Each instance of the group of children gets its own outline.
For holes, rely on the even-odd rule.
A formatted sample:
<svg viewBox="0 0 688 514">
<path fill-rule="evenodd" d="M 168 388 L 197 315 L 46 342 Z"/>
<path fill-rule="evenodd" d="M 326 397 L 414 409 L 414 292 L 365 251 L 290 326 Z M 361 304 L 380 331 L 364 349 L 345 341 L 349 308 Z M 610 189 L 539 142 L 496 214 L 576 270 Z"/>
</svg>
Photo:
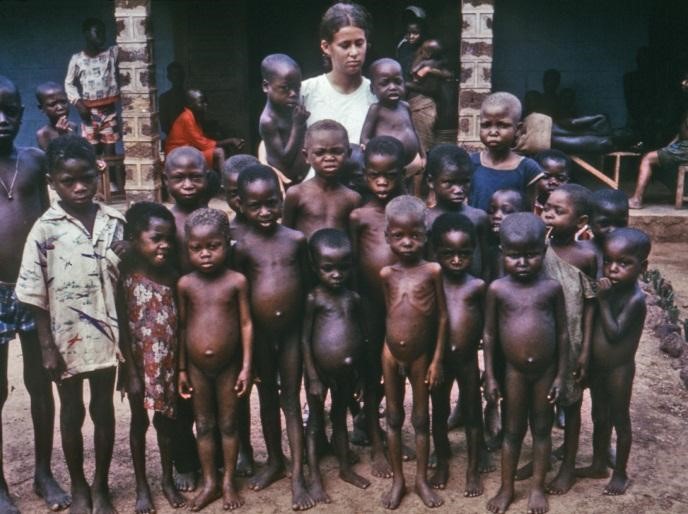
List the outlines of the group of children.
<svg viewBox="0 0 688 514">
<path fill-rule="evenodd" d="M 119 385 L 128 395 L 132 413 L 130 439 L 137 491 L 136 512 L 155 510 L 145 471 L 145 435 L 152 409 L 162 465 L 162 491 L 173 508 L 188 502 L 179 491 L 196 487 L 192 480 L 175 484 L 173 466 L 194 422 L 201 480 L 189 507 L 197 511 L 221 497 L 226 510 L 243 504 L 233 477 L 253 472 L 248 396 L 255 381 L 268 460 L 247 484 L 256 491 L 289 474 L 295 511 L 330 501 L 318 467 L 327 443 L 324 416 L 326 393 L 331 393 L 332 444 L 342 480 L 364 490 L 371 483 L 352 469 L 346 411 L 357 412 L 355 427 L 371 445 L 371 473 L 393 479 L 381 505 L 397 509 L 406 491 L 401 461 L 409 452 L 401 443 L 406 377 L 412 386 L 416 466 L 414 489 L 427 507 L 439 507 L 449 476 L 448 418 L 452 383 L 458 380 L 467 441 L 465 497 L 483 494 L 480 473 L 491 469 L 486 453 L 478 351 L 483 342 L 487 432 L 492 436 L 502 424 L 502 487 L 487 504 L 491 512 L 504 512 L 513 499 L 519 453 L 528 422 L 533 436 L 533 464 L 520 475 L 534 477 L 527 510 L 537 514 L 548 511 L 546 493 L 565 494 L 578 476 L 605 478 L 612 427 L 617 433 L 616 457 L 606 494 L 623 494 L 629 483 L 626 468 L 631 442 L 629 408 L 636 351 L 644 322 L 645 300 L 636 280 L 646 268 L 651 243 L 644 233 L 627 227 L 629 205 L 623 193 L 568 184 L 569 160 L 553 151 L 532 160 L 511 151 L 520 118 L 520 103 L 509 93 L 488 95 L 481 110 L 480 136 L 486 150 L 471 156 L 455 145 L 440 145 L 430 150 L 424 175 L 435 205 L 405 193 L 410 159 L 421 150 L 407 135 L 413 127 L 402 103 L 403 87 L 398 66 L 386 59 L 373 66 L 373 87 L 381 103 L 370 110 L 362 162 L 352 162 L 349 135 L 338 122 L 326 119 L 305 127 L 306 114 L 299 106 L 295 62 L 275 55 L 262 63 L 268 102 L 260 123 L 272 163 L 290 177 L 300 178 L 309 166 L 314 176 L 288 189 L 283 199 L 278 174 L 249 155 L 236 155 L 224 162 L 223 182 L 233 217 L 207 206 L 210 171 L 200 150 L 178 147 L 166 157 L 163 180 L 174 203 L 170 208 L 150 202 L 135 203 L 124 215 L 93 200 L 98 178 L 94 149 L 86 140 L 67 133 L 49 141 L 46 154 L 13 146 L 22 113 L 20 94 L 8 79 L 0 81 L 0 152 L 0 211 L 11 222 L 2 231 L 3 342 L 15 334 L 37 341 L 23 353 L 41 359 L 47 377 L 59 383 L 62 445 L 70 474 L 72 512 L 113 512 L 107 481 L 114 440 L 113 396 L 117 366 L 121 367 Z M 583 387 L 590 386 L 593 405 L 593 463 L 587 468 L 575 470 Z M 89 379 L 96 457 L 95 479 L 89 486 L 83 472 L 83 380 Z M 566 420 L 563 462 L 555 479 L 547 486 L 554 404 L 561 406 Z M 37 491 L 56 509 L 70 502 L 51 477 L 49 459 L 37 473 Z M 289 472 L 281 444 L 280 407 L 284 413 L 291 456 Z M 299 398 L 303 377 L 309 409 L 305 434 Z M 429 478 L 430 398 L 435 470 Z M 60 199 L 46 211 L 45 179 Z M 1 508 L 12 509 L 4 479 L 0 488 Z M 379 406 L 384 394 L 387 432 L 379 426 Z M 310 469 L 310 481 L 304 479 L 304 454 Z M 31 397 L 50 397 L 49 386 Z M 6 368 L 7 344 L 0 353 Z"/>
</svg>

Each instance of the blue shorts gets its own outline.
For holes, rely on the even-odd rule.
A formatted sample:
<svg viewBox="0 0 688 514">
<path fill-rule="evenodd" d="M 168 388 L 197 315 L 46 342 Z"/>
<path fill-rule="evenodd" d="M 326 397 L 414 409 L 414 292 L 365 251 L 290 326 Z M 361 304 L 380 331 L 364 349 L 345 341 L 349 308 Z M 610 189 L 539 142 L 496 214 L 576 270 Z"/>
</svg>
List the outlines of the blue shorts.
<svg viewBox="0 0 688 514">
<path fill-rule="evenodd" d="M 18 332 L 27 332 L 36 330 L 35 321 L 29 309 L 18 301 L 16 297 L 13 285 L 0 283 L 0 344 L 5 344 L 14 338 Z"/>
</svg>

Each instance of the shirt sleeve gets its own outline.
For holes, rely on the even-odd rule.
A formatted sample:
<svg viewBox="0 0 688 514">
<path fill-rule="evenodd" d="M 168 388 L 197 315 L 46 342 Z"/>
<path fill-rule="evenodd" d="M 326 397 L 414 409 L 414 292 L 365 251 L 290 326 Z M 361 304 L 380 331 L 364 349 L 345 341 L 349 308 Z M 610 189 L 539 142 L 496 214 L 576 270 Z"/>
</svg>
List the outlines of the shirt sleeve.
<svg viewBox="0 0 688 514">
<path fill-rule="evenodd" d="M 40 226 L 40 221 L 34 225 L 27 238 L 23 253 L 19 275 L 15 290 L 15 294 L 20 302 L 32 305 L 49 311 L 49 301 L 47 285 L 48 281 L 48 269 L 47 254 L 52 244 L 49 238 L 46 238 Z"/>
<path fill-rule="evenodd" d="M 73 104 L 82 98 L 81 97 L 76 85 L 76 81 L 78 73 L 78 67 L 77 63 L 78 59 L 78 54 L 74 54 L 71 58 L 68 67 L 68 69 L 64 84 L 65 89 L 69 102 Z"/>
<path fill-rule="evenodd" d="M 524 170 L 524 180 L 526 187 L 530 187 L 532 185 L 542 176 L 543 170 L 536 161 L 530 158 L 526 157 L 523 162 Z"/>
</svg>

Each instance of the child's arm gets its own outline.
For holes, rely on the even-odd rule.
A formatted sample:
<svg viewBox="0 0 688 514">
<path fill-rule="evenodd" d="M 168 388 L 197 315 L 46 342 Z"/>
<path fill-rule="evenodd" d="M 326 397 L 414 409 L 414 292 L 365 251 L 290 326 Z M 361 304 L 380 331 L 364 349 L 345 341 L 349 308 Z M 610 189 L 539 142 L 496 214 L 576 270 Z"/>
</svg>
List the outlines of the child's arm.
<svg viewBox="0 0 688 514">
<path fill-rule="evenodd" d="M 438 315 L 438 322 L 437 337 L 435 343 L 435 351 L 426 376 L 426 381 L 431 391 L 443 381 L 442 372 L 442 361 L 446 344 L 447 328 L 447 324 L 448 318 L 446 300 L 443 287 L 440 268 L 438 264 L 432 262 L 434 269 L 434 279 L 435 293 L 437 301 Z"/>
<path fill-rule="evenodd" d="M 379 110 L 379 103 L 375 103 L 370 106 L 365 119 L 362 129 L 360 137 L 360 142 L 361 146 L 365 147 L 371 138 L 375 137 L 375 131 Z"/>
<path fill-rule="evenodd" d="M 187 371 L 188 361 L 186 347 L 186 322 L 187 310 L 185 296 L 182 279 L 178 284 L 177 297 L 178 321 L 178 340 L 179 350 L 178 373 L 178 392 L 180 396 L 185 399 L 190 399 L 193 392 L 193 389 L 189 380 Z"/>
<path fill-rule="evenodd" d="M 577 382 L 584 382 L 587 376 L 587 370 L 589 362 L 595 311 L 595 303 L 593 299 L 585 299 L 583 310 L 583 337 L 580 355 L 574 369 L 573 374 Z"/>
<path fill-rule="evenodd" d="M 124 357 L 124 368 L 126 371 L 125 390 L 131 396 L 140 395 L 143 390 L 143 385 L 140 377 L 138 368 L 134 358 L 129 329 L 128 316 L 128 311 L 126 302 L 126 298 L 122 282 L 118 280 L 117 291 L 116 305 L 119 324 L 119 340 L 120 350 Z"/>
<path fill-rule="evenodd" d="M 605 334 L 610 344 L 613 344 L 619 341 L 623 341 L 626 334 L 629 330 L 637 324 L 639 319 L 644 319 L 646 314 L 646 305 L 643 298 L 639 294 L 634 294 L 630 300 L 624 304 L 618 315 L 614 316 L 609 300 L 612 293 L 612 285 L 608 278 L 603 278 L 598 281 L 598 299 L 600 320 Z"/>
<path fill-rule="evenodd" d="M 54 341 L 52 334 L 50 316 L 48 311 L 34 305 L 26 304 L 30 309 L 35 320 L 40 347 L 43 366 L 50 380 L 59 383 L 62 375 L 66 368 L 64 361 Z"/>
<path fill-rule="evenodd" d="M 278 125 L 272 116 L 265 116 L 265 122 L 262 118 L 259 128 L 259 132 L 266 147 L 266 152 L 269 164 L 277 168 L 292 179 L 298 178 L 290 176 L 290 171 L 298 154 L 303 149 L 306 129 L 306 122 L 310 114 L 303 105 L 298 103 L 292 111 L 291 127 L 287 141 L 284 141 L 278 129 Z"/>
<path fill-rule="evenodd" d="M 360 291 L 359 286 L 359 273 L 358 273 L 360 264 L 359 255 L 359 244 L 358 244 L 361 227 L 360 218 L 355 209 L 350 215 L 349 218 L 348 230 L 352 248 L 353 268 L 353 272 L 351 276 L 351 283 L 354 291 Z"/>
<path fill-rule="evenodd" d="M 283 208 L 282 225 L 291 228 L 296 228 L 295 225 L 298 212 L 298 206 L 300 202 L 298 191 L 298 185 L 287 190 L 285 197 Z"/>
<path fill-rule="evenodd" d="M 321 398 L 324 396 L 324 388 L 320 380 L 316 370 L 312 354 L 311 340 L 315 309 L 315 299 L 314 294 L 312 291 L 308 296 L 306 301 L 303 327 L 301 339 L 304 365 L 304 372 L 307 379 L 307 394 Z"/>
<path fill-rule="evenodd" d="M 240 277 L 238 290 L 239 314 L 241 327 L 242 349 L 242 358 L 243 356 L 242 368 L 237 378 L 235 386 L 237 397 L 242 397 L 250 394 L 252 383 L 252 376 L 253 329 L 248 291 L 248 282 L 242 274 Z"/>
<path fill-rule="evenodd" d="M 548 396 L 548 400 L 552 403 L 556 402 L 560 394 L 567 366 L 568 346 L 568 329 L 563 291 L 561 286 L 557 286 L 555 301 L 555 311 L 557 346 L 557 373 L 550 389 Z"/>
<path fill-rule="evenodd" d="M 79 54 L 74 54 L 70 60 L 67 73 L 64 84 L 65 89 L 68 99 L 76 108 L 83 122 L 88 125 L 91 125 L 91 115 L 90 110 L 84 103 L 79 92 L 77 85 L 79 83 L 78 76 L 77 62 Z"/>
<path fill-rule="evenodd" d="M 485 303 L 485 316 L 483 334 L 483 348 L 485 371 L 485 396 L 487 401 L 491 403 L 496 403 L 500 396 L 499 388 L 495 378 L 494 369 L 494 358 L 497 342 L 497 317 L 498 301 L 494 287 L 488 287 Z"/>
</svg>

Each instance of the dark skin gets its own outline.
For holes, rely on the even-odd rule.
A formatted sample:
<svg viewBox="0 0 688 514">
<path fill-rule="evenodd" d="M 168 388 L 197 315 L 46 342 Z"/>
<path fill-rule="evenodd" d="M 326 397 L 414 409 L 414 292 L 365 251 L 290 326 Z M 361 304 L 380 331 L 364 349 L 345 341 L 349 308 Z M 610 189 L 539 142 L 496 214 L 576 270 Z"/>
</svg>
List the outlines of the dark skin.
<svg viewBox="0 0 688 514">
<path fill-rule="evenodd" d="M 521 211 L 522 199 L 518 193 L 509 191 L 496 191 L 493 195 L 487 212 L 489 225 L 488 238 L 488 254 L 487 263 L 488 269 L 484 277 L 489 283 L 495 279 L 500 278 L 504 275 L 502 261 L 501 251 L 499 247 L 499 231 L 503 220 L 507 215 Z"/>
<path fill-rule="evenodd" d="M 189 89 L 186 93 L 186 100 L 187 106 L 192 112 L 199 125 L 203 126 L 205 121 L 208 108 L 208 102 L 205 93 L 197 89 Z M 240 138 L 224 138 L 226 139 L 217 140 L 216 143 L 217 147 L 221 147 L 228 153 L 239 151 L 244 147 L 245 141 Z"/>
<path fill-rule="evenodd" d="M 414 58 L 411 69 L 412 80 L 406 82 L 406 87 L 410 95 L 419 94 L 431 97 L 435 97 L 442 81 L 451 78 L 452 75 L 441 58 L 442 47 L 437 40 L 431 39 L 423 42 L 416 52 Z"/>
<path fill-rule="evenodd" d="M 427 479 L 429 440 L 429 413 L 428 408 L 429 392 L 437 388 L 442 379 L 442 362 L 447 330 L 447 309 L 442 284 L 441 268 L 438 264 L 425 261 L 422 257 L 426 240 L 424 218 L 413 213 L 389 217 L 385 233 L 386 239 L 398 261 L 380 271 L 387 314 L 385 343 L 382 355 L 382 362 L 387 411 L 389 455 L 393 474 L 393 482 L 389 491 L 382 496 L 382 506 L 387 509 L 397 509 L 405 492 L 405 482 L 402 466 L 401 428 L 404 420 L 403 395 L 405 378 L 401 374 L 401 369 L 405 370 L 411 383 L 413 393 L 412 422 L 415 430 L 416 452 L 416 468 L 415 491 L 427 507 L 433 508 L 442 505 L 443 501 L 433 490 Z"/>
<path fill-rule="evenodd" d="M 543 206 L 552 192 L 563 184 L 569 182 L 569 171 L 566 166 L 566 162 L 562 160 L 547 158 L 542 161 L 541 166 L 543 170 L 543 174 L 539 180 L 535 183 L 536 201 Z"/>
<path fill-rule="evenodd" d="M 39 129 L 36 133 L 37 145 L 46 152 L 49 142 L 53 139 L 65 134 L 72 133 L 76 130 L 76 125 L 68 120 L 69 108 L 69 103 L 66 94 L 62 88 L 43 90 L 41 93 L 38 107 L 47 116 L 49 123 Z"/>
<path fill-rule="evenodd" d="M 239 399 L 250 393 L 253 332 L 249 301 L 248 284 L 244 276 L 226 268 L 228 241 L 220 229 L 212 224 L 192 227 L 188 235 L 187 247 L 193 272 L 182 277 L 178 284 L 178 298 L 181 348 L 179 378 L 179 395 L 185 398 L 192 398 L 196 425 L 198 451 L 202 469 L 202 484 L 199 493 L 190 503 L 190 510 L 198 511 L 222 495 L 224 510 L 233 510 L 244 504 L 233 481 L 239 445 L 237 422 Z M 215 460 L 216 450 L 215 428 L 220 430 L 224 465 L 222 484 L 218 484 Z"/>
<path fill-rule="evenodd" d="M 265 144 L 268 163 L 281 171 L 293 181 L 300 182 L 308 172 L 309 168 L 302 151 L 306 130 L 306 122 L 310 114 L 300 102 L 301 73 L 297 67 L 285 62 L 274 63 L 271 79 L 263 81 L 262 87 L 267 96 L 267 101 L 259 120 L 259 133 Z"/>
<path fill-rule="evenodd" d="M 402 163 L 396 161 L 394 155 L 374 155 L 369 156 L 364 172 L 364 180 L 371 195 L 365 205 L 352 211 L 349 219 L 350 237 L 352 242 L 356 273 L 355 280 L 366 314 L 365 320 L 368 337 L 362 370 L 364 385 L 364 409 L 368 435 L 371 445 L 371 471 L 373 476 L 389 478 L 393 475 L 384 452 L 378 413 L 383 391 L 380 385 L 382 373 L 380 356 L 383 348 L 385 329 L 385 312 L 383 291 L 380 272 L 383 268 L 397 261 L 385 239 L 385 206 L 393 198 L 401 194 L 403 175 Z"/>
<path fill-rule="evenodd" d="M 635 254 L 627 241 L 618 238 L 604 243 L 604 276 L 598 283 L 598 305 L 599 313 L 596 318 L 593 333 L 590 364 L 591 374 L 590 380 L 593 420 L 593 460 L 590 466 L 576 470 L 577 477 L 604 478 L 608 477 L 607 458 L 612 427 L 617 432 L 616 459 L 612 476 L 604 490 L 604 495 L 623 495 L 630 484 L 626 469 L 632 441 L 631 421 L 629 411 L 635 367 L 635 356 L 641 336 L 646 314 L 645 295 L 637 284 L 638 277 L 647 267 L 647 260 Z"/>
<path fill-rule="evenodd" d="M 617 228 L 627 227 L 629 214 L 625 205 L 620 205 L 609 202 L 604 202 L 595 204 L 589 225 L 594 235 L 593 242 L 597 251 L 597 267 L 598 275 L 601 275 L 603 268 L 603 253 L 602 248 L 606 236 Z"/>
<path fill-rule="evenodd" d="M 236 241 L 243 239 L 244 234 L 248 227 L 246 219 L 241 210 L 238 192 L 238 180 L 239 172 L 235 170 L 224 171 L 226 198 L 227 203 L 236 216 L 231 220 L 230 224 L 231 240 Z"/>
<path fill-rule="evenodd" d="M 488 104 L 481 107 L 479 134 L 481 141 L 486 147 L 485 151 L 481 152 L 481 160 L 484 165 L 494 169 L 511 170 L 517 167 L 523 157 L 515 153 L 512 149 L 516 135 L 516 131 L 520 128 L 521 124 L 517 118 L 515 113 L 511 112 L 508 105 Z"/>
<path fill-rule="evenodd" d="M 144 404 L 143 378 L 142 362 L 137 362 L 133 349 L 128 323 L 120 323 L 120 347 L 125 358 L 126 382 L 125 388 L 131 408 L 130 443 L 136 481 L 137 497 L 135 509 L 137 514 L 147 514 L 156 512 L 145 471 L 146 432 L 150 423 Z M 170 262 L 171 252 L 175 246 L 175 228 L 169 221 L 158 218 L 151 218 L 146 229 L 131 240 L 132 251 L 136 255 L 130 273 L 141 275 L 157 283 L 173 288 L 176 281 L 176 274 Z M 154 418 L 162 469 L 162 490 L 171 507 L 176 508 L 185 505 L 186 499 L 177 492 L 173 479 L 171 451 L 172 432 L 174 421 L 157 411 Z M 127 302 L 121 283 L 118 292 L 118 318 L 124 320 L 128 318 Z"/>
<path fill-rule="evenodd" d="M 483 489 L 479 474 L 478 455 L 482 432 L 480 381 L 477 354 L 483 327 L 483 308 L 486 285 L 484 281 L 468 274 L 475 246 L 467 233 L 453 230 L 441 235 L 441 242 L 436 250 L 437 259 L 442 269 L 443 288 L 448 308 L 448 332 L 443 364 L 446 380 L 431 393 L 433 408 L 432 414 L 433 438 L 437 459 L 436 471 L 429 481 L 433 488 L 444 489 L 449 476 L 449 458 L 451 454 L 447 429 L 447 419 L 449 412 L 451 387 L 454 379 L 458 380 L 462 396 L 462 406 L 467 445 L 467 460 L 465 496 L 472 497 L 482 495 Z"/>
<path fill-rule="evenodd" d="M 255 328 L 255 364 L 260 381 L 258 386 L 262 427 L 268 454 L 267 464 L 249 483 L 250 488 L 257 491 L 265 488 L 285 476 L 285 458 L 281 450 L 280 404 L 285 415 L 292 462 L 291 476 L 292 486 L 292 509 L 305 510 L 316 505 L 307 488 L 303 473 L 303 457 L 304 444 L 302 418 L 299 397 L 302 374 L 302 365 L 300 333 L 303 316 L 304 280 L 306 269 L 306 240 L 302 233 L 278 224 L 282 208 L 281 195 L 276 181 L 257 180 L 246 185 L 246 189 L 240 192 L 241 207 L 249 226 L 242 240 L 235 245 L 235 265 L 248 279 L 250 286 L 250 302 Z"/>
<path fill-rule="evenodd" d="M 296 229 L 308 237 L 317 230 L 323 228 L 334 228 L 348 232 L 349 214 L 362 203 L 359 194 L 343 185 L 339 181 L 339 175 L 343 165 L 350 152 L 348 142 L 344 133 L 338 130 L 319 130 L 310 133 L 303 151 L 307 162 L 315 171 L 314 177 L 289 189 L 285 198 L 282 222 L 284 226 Z"/>
<path fill-rule="evenodd" d="M 529 496 L 528 514 L 542 514 L 548 510 L 544 484 L 551 449 L 552 403 L 557 399 L 562 383 L 567 341 L 567 329 L 563 293 L 559 283 L 544 276 L 542 269 L 545 248 L 543 242 L 536 237 L 507 238 L 503 243 L 505 276 L 492 282 L 487 293 L 483 338 L 485 365 L 485 394 L 489 401 L 496 402 L 500 395 L 504 398 L 504 438 L 502 448 L 502 469 L 501 486 L 497 494 L 487 503 L 489 512 L 504 513 L 514 498 L 514 479 L 522 442 L 529 420 L 533 439 L 534 483 Z M 493 355 L 500 347 L 506 361 L 504 385 L 501 392 L 496 377 Z"/>
<path fill-rule="evenodd" d="M 307 296 L 302 341 L 309 413 L 307 432 L 307 448 L 311 477 L 310 494 L 316 502 L 327 503 L 331 501 L 324 488 L 320 471 L 318 448 L 318 438 L 324 429 L 324 401 L 329 388 L 332 398 L 331 415 L 333 435 L 332 439 L 340 469 L 339 473 L 340 479 L 365 490 L 371 483 L 353 471 L 348 458 L 348 434 L 346 422 L 347 407 L 357 388 L 357 379 L 364 347 L 363 311 L 359 295 L 344 286 L 351 271 L 352 257 L 350 248 L 334 248 L 322 244 L 313 256 L 313 266 L 318 278 L 318 284 Z"/>
</svg>

